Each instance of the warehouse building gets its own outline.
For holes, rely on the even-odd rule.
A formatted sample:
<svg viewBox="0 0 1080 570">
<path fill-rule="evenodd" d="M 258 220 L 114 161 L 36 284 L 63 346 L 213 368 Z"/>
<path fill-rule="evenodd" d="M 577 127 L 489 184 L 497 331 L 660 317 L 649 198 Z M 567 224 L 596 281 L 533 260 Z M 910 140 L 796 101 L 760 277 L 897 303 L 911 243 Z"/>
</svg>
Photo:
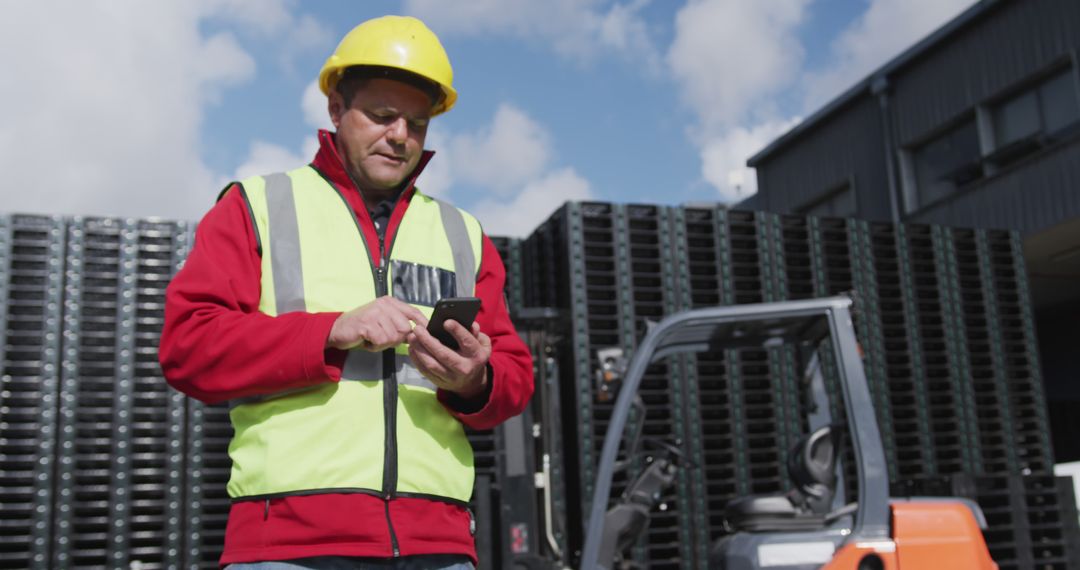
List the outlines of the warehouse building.
<svg viewBox="0 0 1080 570">
<path fill-rule="evenodd" d="M 882 221 L 1016 230 L 1022 234 L 1057 460 L 1062 462 L 1080 460 L 1080 442 L 1069 436 L 1080 428 L 1080 415 L 1070 412 L 1080 405 L 1080 359 L 1076 358 L 1077 325 L 1080 321 L 1080 29 L 1080 3 L 1073 0 L 983 0 L 852 87 L 748 160 L 748 165 L 757 169 L 758 193 L 739 207 L 781 213 L 859 218 Z"/>
</svg>

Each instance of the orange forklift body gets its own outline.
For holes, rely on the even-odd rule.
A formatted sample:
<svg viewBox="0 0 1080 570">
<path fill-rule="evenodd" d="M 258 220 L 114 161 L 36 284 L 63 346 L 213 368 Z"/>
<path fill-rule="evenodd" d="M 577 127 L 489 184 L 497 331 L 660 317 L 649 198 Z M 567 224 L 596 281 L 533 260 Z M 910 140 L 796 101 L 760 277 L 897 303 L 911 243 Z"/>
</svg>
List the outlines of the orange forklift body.
<svg viewBox="0 0 1080 570">
<path fill-rule="evenodd" d="M 910 570 L 944 568 L 972 570 L 998 570 L 997 564 L 991 559 L 984 542 L 982 534 L 970 510 L 962 504 L 953 502 L 896 502 L 891 504 L 893 540 L 848 544 L 841 548 L 830 563 L 826 564 L 822 570 L 853 570 L 859 563 L 866 555 L 875 554 L 883 561 L 883 570 Z"/>
</svg>

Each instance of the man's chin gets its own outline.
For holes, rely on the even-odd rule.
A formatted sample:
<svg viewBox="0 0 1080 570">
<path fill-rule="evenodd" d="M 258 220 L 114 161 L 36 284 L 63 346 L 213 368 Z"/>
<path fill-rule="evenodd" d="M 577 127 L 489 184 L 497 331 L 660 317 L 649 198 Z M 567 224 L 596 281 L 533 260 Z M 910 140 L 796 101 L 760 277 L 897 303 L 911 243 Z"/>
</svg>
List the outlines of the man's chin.
<svg viewBox="0 0 1080 570">
<path fill-rule="evenodd" d="M 372 173 L 367 178 L 368 184 L 373 188 L 379 190 L 390 190 L 398 187 L 406 177 L 408 173 L 402 169 L 388 172 L 382 171 Z"/>
</svg>

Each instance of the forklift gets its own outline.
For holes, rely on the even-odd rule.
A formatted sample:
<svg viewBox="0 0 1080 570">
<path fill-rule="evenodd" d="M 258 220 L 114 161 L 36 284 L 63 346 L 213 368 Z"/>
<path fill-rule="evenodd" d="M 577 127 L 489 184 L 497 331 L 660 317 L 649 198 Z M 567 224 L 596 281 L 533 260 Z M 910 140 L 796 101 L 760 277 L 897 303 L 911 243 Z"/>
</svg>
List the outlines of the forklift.
<svg viewBox="0 0 1080 570">
<path fill-rule="evenodd" d="M 581 570 L 613 570 L 634 567 L 622 557 L 648 527 L 649 513 L 678 470 L 678 449 L 660 454 L 633 480 L 611 508 L 609 502 L 617 455 L 631 409 L 641 404 L 636 394 L 648 364 L 674 355 L 724 349 L 796 347 L 805 366 L 803 385 L 809 401 L 808 432 L 792 449 L 787 461 L 793 490 L 783 494 L 742 496 L 729 502 L 724 510 L 725 524 L 731 533 L 710 544 L 709 568 L 715 570 L 879 570 L 951 568 L 977 570 L 996 570 L 981 532 L 987 524 L 977 503 L 961 498 L 890 498 L 885 454 L 852 322 L 850 297 L 841 297 L 707 308 L 674 314 L 650 329 L 626 366 L 600 456 L 580 566 Z M 817 355 L 827 350 L 836 363 L 836 381 L 843 403 L 844 422 L 834 422 L 830 416 L 827 390 Z M 845 501 L 839 460 L 845 445 L 850 445 L 855 464 L 857 496 Z"/>
</svg>

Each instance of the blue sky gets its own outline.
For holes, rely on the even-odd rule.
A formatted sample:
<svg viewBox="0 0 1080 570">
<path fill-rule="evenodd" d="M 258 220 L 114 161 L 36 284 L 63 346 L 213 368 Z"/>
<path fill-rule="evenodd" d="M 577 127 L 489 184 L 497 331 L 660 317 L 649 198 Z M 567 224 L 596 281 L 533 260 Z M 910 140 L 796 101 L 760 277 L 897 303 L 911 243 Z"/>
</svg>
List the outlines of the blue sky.
<svg viewBox="0 0 1080 570">
<path fill-rule="evenodd" d="M 367 0 L 47 1 L 3 3 L 0 30 L 0 164 L 10 176 L 0 190 L 0 211 L 199 219 L 227 180 L 294 167 L 310 160 L 316 127 L 327 125 L 324 97 L 313 86 L 321 64 L 348 30 L 365 19 L 388 13 L 418 15 L 439 35 L 451 58 L 460 99 L 455 109 L 433 121 L 427 143 L 438 155 L 420 180 L 421 188 L 473 211 L 493 235 L 525 235 L 566 199 L 674 204 L 741 200 L 755 191 L 754 173 L 744 167 L 745 159 L 883 63 L 974 3 L 970 0 Z"/>
</svg>

